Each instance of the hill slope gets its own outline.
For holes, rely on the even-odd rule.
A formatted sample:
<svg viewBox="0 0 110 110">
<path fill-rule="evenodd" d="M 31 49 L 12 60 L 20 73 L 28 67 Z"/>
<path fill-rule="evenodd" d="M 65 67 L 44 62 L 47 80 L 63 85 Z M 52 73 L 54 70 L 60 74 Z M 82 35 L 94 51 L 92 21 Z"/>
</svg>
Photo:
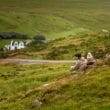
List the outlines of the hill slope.
<svg viewBox="0 0 110 110">
<path fill-rule="evenodd" d="M 68 71 L 70 64 L 55 64 L 41 65 L 37 65 L 7 64 L 0 64 L 0 71 L 1 69 L 0 77 L 0 81 L 2 84 L 0 87 L 1 91 L 0 92 L 0 109 L 3 110 L 40 110 L 74 110 L 109 110 L 110 108 L 110 85 L 109 87 L 110 79 L 110 75 L 109 73 L 110 67 L 106 66 L 97 67 L 88 69 L 86 73 L 88 73 L 82 75 L 78 72 L 76 77 L 76 75 L 71 75 Z M 43 104 L 40 108 L 32 107 L 32 102 L 36 99 L 37 99 L 41 100 Z M 45 86 L 43 85 L 46 84 Z"/>
<path fill-rule="evenodd" d="M 104 57 L 106 53 L 110 53 L 110 31 L 105 30 L 108 32 L 99 31 L 77 36 L 74 37 L 72 36 L 61 38 L 56 39 L 52 41 L 47 44 L 40 44 L 37 42 L 36 41 L 28 46 L 27 48 L 20 50 L 18 50 L 10 52 L 5 52 L 5 56 L 13 58 L 23 58 L 40 59 L 48 59 L 61 60 L 66 59 L 64 60 L 73 59 L 73 55 L 80 52 L 81 53 L 84 55 L 89 52 L 89 51 L 93 53 L 93 54 L 96 58 L 103 57 Z"/>
<path fill-rule="evenodd" d="M 63 37 L 71 35 L 74 35 L 81 32 L 81 33 L 84 32 L 92 30 L 107 29 L 109 29 L 110 28 L 109 24 L 110 20 L 110 12 L 109 14 L 110 8 L 110 1 L 108 0 L 100 0 L 102 1 L 96 0 L 59 0 L 48 0 L 26 0 L 22 1 L 18 0 L 0 0 L 0 31 L 15 31 L 17 32 L 29 34 L 30 36 L 38 34 L 42 34 L 47 36 L 49 38 L 54 38 Z"/>
</svg>

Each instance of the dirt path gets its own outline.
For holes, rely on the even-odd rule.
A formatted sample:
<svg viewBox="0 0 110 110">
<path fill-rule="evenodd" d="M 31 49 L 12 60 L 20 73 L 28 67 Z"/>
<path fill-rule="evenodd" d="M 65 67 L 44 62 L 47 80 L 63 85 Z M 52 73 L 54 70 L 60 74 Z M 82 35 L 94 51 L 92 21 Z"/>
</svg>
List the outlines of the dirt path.
<svg viewBox="0 0 110 110">
<path fill-rule="evenodd" d="M 2 62 L 11 63 L 32 63 L 41 64 L 44 63 L 42 64 L 47 63 L 75 63 L 75 61 L 73 60 L 39 60 L 25 59 L 0 59 L 1 64 Z"/>
</svg>

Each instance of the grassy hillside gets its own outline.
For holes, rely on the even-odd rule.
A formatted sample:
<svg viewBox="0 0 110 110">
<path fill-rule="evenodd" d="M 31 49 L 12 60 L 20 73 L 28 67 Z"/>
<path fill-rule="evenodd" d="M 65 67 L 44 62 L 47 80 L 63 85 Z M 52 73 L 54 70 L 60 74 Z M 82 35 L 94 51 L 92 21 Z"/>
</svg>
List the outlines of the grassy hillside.
<svg viewBox="0 0 110 110">
<path fill-rule="evenodd" d="M 20 58 L 43 59 L 73 59 L 73 55 L 78 52 L 81 52 L 84 56 L 88 51 L 92 52 L 95 58 L 103 58 L 106 53 L 110 53 L 110 31 L 106 31 L 110 29 L 110 0 L 23 0 L 0 0 L 0 32 L 14 32 L 23 33 L 30 36 L 31 39 L 35 35 L 44 35 L 48 39 L 55 39 L 46 44 L 40 44 L 37 42 L 31 43 L 27 48 L 19 50 L 13 51 L 8 51 L 4 52 L 0 51 L 0 58 Z M 63 63 L 59 64 L 15 64 L 0 62 L 0 110 L 110 110 L 110 62 L 105 65 L 97 66 L 88 68 L 84 74 L 79 73 L 71 74 L 69 70 L 72 64 L 67 64 Z M 43 103 L 40 108 L 34 107 L 32 106 L 32 102 L 36 99 L 40 100 Z M 0 48 L 4 47 L 4 45 L 9 43 L 12 39 L 4 40 L 0 39 Z M 20 40 L 19 38 L 15 40 Z"/>
<path fill-rule="evenodd" d="M 38 34 L 42 34 L 47 36 L 47 38 L 51 38 L 66 37 L 71 35 L 75 35 L 79 33 L 84 33 L 88 31 L 95 30 L 103 29 L 108 29 L 110 28 L 109 24 L 110 20 L 110 12 L 109 14 L 110 9 L 109 4 L 110 6 L 110 1 L 108 0 L 100 0 L 102 1 L 96 0 L 60 0 L 60 3 L 59 0 L 23 0 L 25 1 L 17 0 L 0 0 L 0 31 L 14 31 L 18 32 L 25 33 L 31 36 Z"/>
<path fill-rule="evenodd" d="M 73 59 L 73 55 L 80 52 L 85 55 L 85 54 L 89 52 L 89 51 L 92 52 L 95 57 L 101 57 L 105 56 L 105 54 L 110 52 L 110 34 L 109 30 L 108 32 L 98 31 L 100 32 L 94 32 L 82 35 L 76 36 L 75 37 L 71 36 L 68 39 L 67 37 L 61 38 L 56 39 L 47 44 L 43 44 L 33 43 L 26 48 L 24 49 L 13 52 L 7 52 L 8 57 L 15 58 L 24 58 L 41 59 Z"/>
<path fill-rule="evenodd" d="M 1 82 L 0 89 L 0 110 L 74 110 L 109 110 L 110 108 L 110 85 L 109 87 L 110 79 L 110 75 L 109 73 L 110 67 L 106 66 L 97 67 L 88 69 L 86 73 L 88 74 L 81 75 L 79 72 L 77 76 L 75 75 L 70 75 L 69 71 L 68 71 L 71 64 L 52 64 L 40 65 L 10 64 L 0 64 L 0 84 Z M 32 107 L 32 104 L 33 100 L 37 99 L 37 98 L 43 102 L 43 104 L 40 108 Z M 47 86 L 43 86 L 43 85 L 48 83 L 49 85 Z"/>
</svg>

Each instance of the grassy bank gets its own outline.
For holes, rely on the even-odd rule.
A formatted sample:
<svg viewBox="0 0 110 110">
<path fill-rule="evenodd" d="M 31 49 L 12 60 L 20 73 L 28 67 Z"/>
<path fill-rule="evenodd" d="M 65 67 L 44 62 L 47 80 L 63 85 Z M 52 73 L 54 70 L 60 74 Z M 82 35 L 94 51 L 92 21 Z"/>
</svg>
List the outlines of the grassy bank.
<svg viewBox="0 0 110 110">
<path fill-rule="evenodd" d="M 3 110 L 40 110 L 74 110 L 109 110 L 110 108 L 110 89 L 109 84 L 110 82 L 109 77 L 110 79 L 110 75 L 109 73 L 110 67 L 106 66 L 100 67 L 90 68 L 85 72 L 89 74 L 80 75 L 82 74 L 78 73 L 78 76 L 70 75 L 69 71 L 68 70 L 71 64 L 56 64 L 36 65 L 32 65 L 12 64 L 0 64 L 0 81 L 2 85 L 0 85 L 0 109 Z M 32 101 L 36 99 L 36 98 L 40 99 L 43 103 L 43 104 L 40 108 L 32 107 Z M 50 87 L 46 86 L 43 86 L 43 84 L 47 84 L 48 83 L 50 83 Z M 55 83 L 51 83 L 49 82 L 54 82 Z"/>
</svg>

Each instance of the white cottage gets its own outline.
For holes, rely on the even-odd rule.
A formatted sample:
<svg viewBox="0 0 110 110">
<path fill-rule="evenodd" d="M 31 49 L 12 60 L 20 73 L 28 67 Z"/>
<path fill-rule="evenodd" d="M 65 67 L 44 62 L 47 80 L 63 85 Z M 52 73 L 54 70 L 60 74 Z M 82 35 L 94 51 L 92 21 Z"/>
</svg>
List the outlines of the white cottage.
<svg viewBox="0 0 110 110">
<path fill-rule="evenodd" d="M 12 40 L 10 44 L 11 45 L 5 45 L 4 50 L 12 50 L 21 49 L 26 47 L 26 42 L 22 41 L 14 41 Z"/>
</svg>

